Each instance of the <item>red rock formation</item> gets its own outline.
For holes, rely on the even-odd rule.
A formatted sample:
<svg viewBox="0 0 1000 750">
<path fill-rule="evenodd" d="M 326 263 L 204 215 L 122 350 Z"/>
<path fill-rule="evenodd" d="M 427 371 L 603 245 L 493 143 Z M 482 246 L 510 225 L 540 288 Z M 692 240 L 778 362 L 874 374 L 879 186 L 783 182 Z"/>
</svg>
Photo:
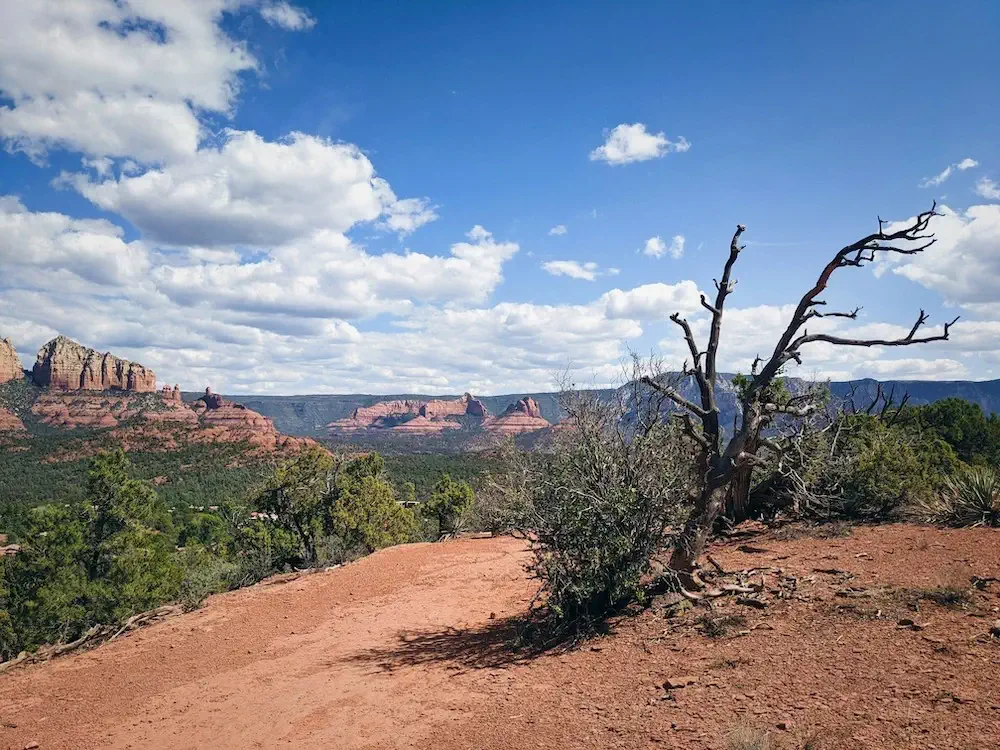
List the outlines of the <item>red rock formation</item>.
<svg viewBox="0 0 1000 750">
<path fill-rule="evenodd" d="M 534 399 L 526 397 L 509 406 L 502 414 L 495 418 L 488 420 L 484 427 L 490 432 L 502 434 L 516 434 L 540 430 L 550 426 L 549 422 L 542 417 L 540 409 Z"/>
<path fill-rule="evenodd" d="M 181 402 L 182 400 L 181 393 L 178 385 L 171 386 L 165 385 L 161 391 L 161 395 L 164 401 L 169 402 Z"/>
<path fill-rule="evenodd" d="M 11 342 L 7 339 L 0 339 L 0 384 L 22 378 L 24 374 L 21 362 Z"/>
<path fill-rule="evenodd" d="M 71 394 L 47 392 L 40 395 L 31 410 L 45 424 L 72 430 L 78 427 L 109 428 L 118 426 L 119 422 L 134 415 L 131 396 L 107 396 L 95 394 Z"/>
<path fill-rule="evenodd" d="M 357 407 L 350 418 L 333 421 L 326 427 L 332 431 L 348 432 L 368 429 L 376 424 L 375 423 L 388 417 L 404 416 L 418 413 L 424 402 L 408 400 L 391 400 L 377 403 L 367 407 Z"/>
<path fill-rule="evenodd" d="M 61 391 L 118 389 L 136 392 L 154 392 L 156 383 L 155 373 L 141 365 L 120 359 L 108 353 L 100 353 L 79 344 L 63 336 L 59 336 L 46 344 L 39 352 L 32 373 L 35 385 Z"/>
<path fill-rule="evenodd" d="M 242 405 L 230 402 L 208 391 L 202 399 L 190 404 L 179 400 L 144 396 L 129 393 L 115 394 L 76 391 L 71 393 L 46 391 L 42 393 L 31 411 L 47 424 L 68 429 L 83 427 L 109 429 L 100 440 L 85 440 L 73 448 L 45 458 L 52 461 L 73 460 L 93 455 L 107 442 L 106 436 L 110 435 L 124 450 L 171 451 L 191 444 L 236 443 L 245 442 L 251 446 L 250 454 L 256 455 L 276 452 L 293 453 L 315 442 L 308 439 L 285 436 L 276 430 L 271 420 Z"/>
<path fill-rule="evenodd" d="M 407 400 L 395 400 L 379 402 L 370 406 L 357 408 L 351 417 L 332 422 L 326 427 L 333 432 L 351 432 L 370 429 L 387 429 L 416 432 L 437 432 L 459 426 L 455 421 L 442 426 L 430 426 L 428 422 L 439 425 L 449 417 L 470 415 L 485 420 L 488 414 L 485 404 L 467 393 L 457 399 L 436 399 L 427 401 Z M 397 424 L 394 419 L 413 415 L 425 419 L 414 425 L 415 419 Z"/>
<path fill-rule="evenodd" d="M 419 415 L 432 419 L 437 419 L 449 416 L 459 416 L 470 415 L 485 418 L 488 413 L 484 404 L 469 393 L 465 393 L 461 398 L 450 400 L 432 400 L 425 403 L 419 410 Z"/>
<path fill-rule="evenodd" d="M 198 405 L 203 403 L 206 409 L 217 409 L 221 408 L 228 403 L 219 395 L 212 392 L 210 387 L 206 387 L 204 396 L 202 398 L 195 402 L 195 408 L 202 408 Z"/>
</svg>

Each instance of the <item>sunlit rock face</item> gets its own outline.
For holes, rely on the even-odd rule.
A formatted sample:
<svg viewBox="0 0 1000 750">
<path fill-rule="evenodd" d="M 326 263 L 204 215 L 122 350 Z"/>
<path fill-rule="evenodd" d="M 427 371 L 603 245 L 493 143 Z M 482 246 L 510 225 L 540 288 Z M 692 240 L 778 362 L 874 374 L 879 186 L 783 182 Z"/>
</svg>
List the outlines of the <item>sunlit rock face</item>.
<svg viewBox="0 0 1000 750">
<path fill-rule="evenodd" d="M 117 357 L 109 353 L 100 353 L 63 336 L 59 336 L 43 346 L 38 353 L 32 372 L 32 379 L 36 385 L 58 391 L 92 390 L 96 391 L 115 390 L 138 392 L 153 392 L 156 388 L 156 377 L 153 371 L 141 365 Z"/>
</svg>

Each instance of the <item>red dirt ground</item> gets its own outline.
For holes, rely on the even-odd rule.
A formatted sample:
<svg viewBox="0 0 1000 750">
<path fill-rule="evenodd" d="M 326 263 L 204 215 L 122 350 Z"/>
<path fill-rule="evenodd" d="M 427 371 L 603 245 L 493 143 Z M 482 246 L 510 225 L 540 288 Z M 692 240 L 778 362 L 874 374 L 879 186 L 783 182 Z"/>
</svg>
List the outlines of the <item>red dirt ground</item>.
<svg viewBox="0 0 1000 750">
<path fill-rule="evenodd" d="M 768 589 L 797 578 L 793 598 L 771 598 L 765 610 L 750 608 L 727 596 L 719 611 L 746 615 L 747 624 L 720 638 L 710 638 L 693 626 L 698 612 L 667 618 L 659 605 L 614 623 L 615 634 L 587 642 L 578 649 L 518 658 L 503 645 L 511 630 L 508 618 L 523 612 L 535 588 L 523 572 L 524 544 L 513 539 L 467 540 L 392 548 L 338 570 L 213 597 L 200 611 L 174 618 L 92 651 L 13 671 L 0 678 L 0 747 L 21 749 L 36 741 L 42 750 L 104 748 L 456 748 L 726 748 L 728 732 L 742 724 L 769 731 L 775 748 L 995 748 L 1000 746 L 1000 642 L 985 635 L 1000 614 L 1000 583 L 988 584 L 957 608 L 922 601 L 919 612 L 906 610 L 897 588 L 969 587 L 971 576 L 1000 577 L 1000 531 L 944 531 L 905 526 L 855 529 L 847 538 L 781 540 L 767 534 L 740 541 L 766 551 L 738 552 L 739 540 L 716 546 L 712 556 L 726 569 L 762 568 Z M 879 599 L 837 596 L 838 589 L 873 590 L 888 586 Z M 696 681 L 686 687 L 665 691 L 663 681 L 685 674 Z M 902 615 L 926 626 L 918 631 L 896 625 Z"/>
</svg>

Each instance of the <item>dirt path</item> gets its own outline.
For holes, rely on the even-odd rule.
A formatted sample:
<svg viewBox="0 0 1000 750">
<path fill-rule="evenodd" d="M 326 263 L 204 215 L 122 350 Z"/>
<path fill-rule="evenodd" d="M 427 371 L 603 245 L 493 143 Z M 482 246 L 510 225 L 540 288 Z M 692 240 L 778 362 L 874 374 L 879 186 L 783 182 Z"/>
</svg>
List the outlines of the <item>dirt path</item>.
<svg viewBox="0 0 1000 750">
<path fill-rule="evenodd" d="M 0 747 L 85 748 L 433 748 L 437 750 L 521 748 L 724 748 L 726 733 L 741 723 L 771 731 L 779 748 L 994 748 L 1000 745 L 1000 643 L 981 637 L 1000 614 L 1000 584 L 993 583 L 956 608 L 925 602 L 913 616 L 925 627 L 918 631 L 899 627 L 892 612 L 846 608 L 836 592 L 846 587 L 896 590 L 967 584 L 972 576 L 1000 576 L 1000 532 L 984 530 L 951 532 L 898 526 L 856 530 L 849 538 L 753 539 L 758 551 L 739 551 L 734 541 L 712 553 L 727 568 L 761 567 L 769 577 L 794 576 L 799 583 L 795 599 L 775 600 L 763 611 L 727 602 L 721 610 L 746 615 L 747 628 L 715 640 L 654 608 L 615 624 L 616 633 L 575 650 L 517 661 L 504 646 L 512 631 L 506 618 L 522 612 L 534 589 L 523 573 L 524 547 L 514 539 L 470 540 L 389 549 L 340 570 L 213 597 L 203 610 L 167 621 L 95 650 L 0 676 Z M 696 682 L 683 689 L 664 691 L 664 679 L 689 674 Z"/>
<path fill-rule="evenodd" d="M 441 545 L 413 545 L 385 550 L 339 570 L 304 577 L 290 583 L 252 588 L 212 598 L 202 610 L 164 622 L 90 652 L 15 672 L 0 680 L 0 744 L 19 750 L 34 740 L 43 748 L 274 748 L 278 747 L 375 748 L 426 747 L 434 727 L 463 718 L 477 697 L 450 688 L 450 673 L 427 665 L 389 673 L 363 657 L 371 649 L 392 649 L 402 633 L 482 625 L 496 609 L 516 611 L 530 589 L 522 574 L 522 543 L 505 539 L 460 541 Z"/>
</svg>

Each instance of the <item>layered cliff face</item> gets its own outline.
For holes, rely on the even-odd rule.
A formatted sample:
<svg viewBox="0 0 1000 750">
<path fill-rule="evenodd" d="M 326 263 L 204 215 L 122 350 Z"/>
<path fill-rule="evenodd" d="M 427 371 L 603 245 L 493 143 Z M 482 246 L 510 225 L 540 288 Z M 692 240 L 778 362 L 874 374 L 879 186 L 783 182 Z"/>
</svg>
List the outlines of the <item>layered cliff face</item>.
<svg viewBox="0 0 1000 750">
<path fill-rule="evenodd" d="M 46 344 L 39 352 L 32 373 L 32 379 L 36 385 L 58 391 L 94 390 L 101 391 L 113 389 L 140 393 L 155 391 L 156 381 L 155 373 L 142 365 L 118 358 L 108 353 L 100 353 L 61 335 Z"/>
<path fill-rule="evenodd" d="M 0 384 L 22 378 L 24 374 L 21 362 L 11 342 L 7 339 L 0 339 Z"/>
<path fill-rule="evenodd" d="M 294 438 L 280 434 L 271 420 L 241 404 L 228 401 L 206 389 L 204 396 L 190 405 L 190 409 L 196 415 L 201 427 L 194 442 L 238 442 L 245 441 L 250 445 L 266 451 L 281 449 L 297 450 L 313 441 L 303 438 Z"/>
<path fill-rule="evenodd" d="M 540 430 L 549 427 L 550 423 L 541 416 L 541 411 L 537 403 L 531 397 L 526 397 L 510 405 L 501 415 L 488 421 L 484 426 L 488 431 L 499 434 L 516 434 Z"/>
</svg>

